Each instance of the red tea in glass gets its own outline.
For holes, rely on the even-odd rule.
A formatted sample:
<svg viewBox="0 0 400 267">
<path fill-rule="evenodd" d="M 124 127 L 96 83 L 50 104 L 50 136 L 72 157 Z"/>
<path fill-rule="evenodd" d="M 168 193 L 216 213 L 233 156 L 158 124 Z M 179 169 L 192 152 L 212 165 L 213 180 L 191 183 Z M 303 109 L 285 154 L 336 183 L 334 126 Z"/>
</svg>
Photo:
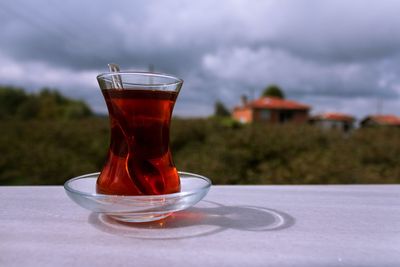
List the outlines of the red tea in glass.
<svg viewBox="0 0 400 267">
<path fill-rule="evenodd" d="M 154 195 L 175 193 L 180 191 L 180 179 L 176 168 L 173 162 L 169 144 L 169 134 L 172 111 L 182 83 L 179 79 L 166 75 L 147 73 L 109 73 L 98 76 L 99 83 L 108 108 L 111 131 L 110 145 L 106 162 L 97 181 L 97 192 L 102 194 L 125 195 Z M 112 75 L 118 75 L 121 84 L 120 88 L 115 88 Z"/>
</svg>

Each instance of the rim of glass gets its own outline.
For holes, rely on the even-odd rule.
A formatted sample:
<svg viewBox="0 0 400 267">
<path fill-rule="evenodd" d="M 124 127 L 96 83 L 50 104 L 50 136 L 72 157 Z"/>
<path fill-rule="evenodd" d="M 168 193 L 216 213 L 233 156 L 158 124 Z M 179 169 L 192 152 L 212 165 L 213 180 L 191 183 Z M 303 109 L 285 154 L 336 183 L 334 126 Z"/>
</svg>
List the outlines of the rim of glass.
<svg viewBox="0 0 400 267">
<path fill-rule="evenodd" d="M 176 86 L 183 83 L 183 80 L 175 76 L 163 73 L 151 72 L 129 71 L 122 71 L 120 72 L 107 72 L 99 74 L 96 78 L 99 80 L 104 80 L 110 82 L 112 82 L 112 77 L 119 76 L 129 75 L 130 76 L 141 76 L 154 77 L 170 79 L 171 81 L 172 82 L 162 83 L 153 83 L 155 84 L 142 83 L 122 82 L 123 85 L 139 86 L 146 87 L 172 86 Z"/>
<path fill-rule="evenodd" d="M 70 187 L 69 184 L 77 180 L 88 178 L 92 176 L 96 176 L 100 175 L 100 172 L 86 174 L 70 179 L 64 183 L 64 187 L 68 192 L 81 195 L 83 196 L 90 197 L 103 198 L 116 197 L 124 199 L 135 199 L 158 198 L 167 198 L 180 197 L 194 194 L 198 192 L 209 188 L 212 184 L 211 180 L 204 176 L 192 173 L 178 171 L 179 175 L 184 175 L 191 176 L 191 178 L 195 178 L 204 180 L 207 183 L 195 189 L 187 191 L 174 193 L 170 194 L 154 195 L 111 195 L 96 193 L 90 193 L 82 191 L 77 190 Z"/>
</svg>

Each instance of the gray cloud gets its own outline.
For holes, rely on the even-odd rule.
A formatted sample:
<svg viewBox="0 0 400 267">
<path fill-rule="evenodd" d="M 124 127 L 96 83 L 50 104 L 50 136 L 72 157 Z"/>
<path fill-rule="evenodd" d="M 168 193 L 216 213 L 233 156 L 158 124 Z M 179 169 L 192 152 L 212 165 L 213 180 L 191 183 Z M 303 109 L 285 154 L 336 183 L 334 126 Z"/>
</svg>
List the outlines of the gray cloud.
<svg viewBox="0 0 400 267">
<path fill-rule="evenodd" d="M 47 85 L 59 88 L 69 95 L 86 99 L 97 111 L 105 111 L 95 80 L 95 74 L 104 71 L 107 63 L 115 62 L 127 69 L 145 69 L 152 63 L 158 71 L 173 73 L 185 79 L 185 84 L 176 107 L 177 115 L 206 115 L 211 113 L 214 101 L 220 99 L 230 107 L 238 103 L 241 94 L 259 94 L 268 83 L 276 83 L 282 86 L 289 97 L 314 105 L 315 111 L 328 109 L 351 112 L 360 116 L 373 112 L 371 108 L 378 99 L 387 102 L 387 112 L 400 113 L 397 108 L 400 103 L 400 34 L 400 16 L 396 13 L 400 8 L 400 1 L 374 1 L 367 4 L 363 1 L 318 1 L 314 0 L 228 1 L 218 4 L 214 1 L 181 1 L 177 0 L 161 1 L 71 1 L 57 2 L 46 0 L 29 1 L 25 0 L 0 2 L 0 59 L 4 63 L 0 70 L 0 80 L 6 83 L 35 88 Z"/>
</svg>

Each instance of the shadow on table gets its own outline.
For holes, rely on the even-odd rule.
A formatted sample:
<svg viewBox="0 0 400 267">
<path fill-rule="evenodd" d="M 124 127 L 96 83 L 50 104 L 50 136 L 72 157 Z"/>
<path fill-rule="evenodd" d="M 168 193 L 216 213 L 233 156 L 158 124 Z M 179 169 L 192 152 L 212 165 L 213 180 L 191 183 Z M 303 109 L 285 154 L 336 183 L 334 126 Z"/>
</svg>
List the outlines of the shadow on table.
<svg viewBox="0 0 400 267">
<path fill-rule="evenodd" d="M 193 207 L 187 210 L 175 213 L 168 217 L 159 221 L 144 223 L 129 223 L 117 221 L 112 218 L 105 215 L 95 213 L 91 213 L 88 219 L 89 223 L 101 231 L 116 235 L 142 239 L 179 239 L 205 236 L 231 229 L 250 232 L 261 232 L 282 230 L 290 227 L 295 224 L 295 218 L 283 212 L 277 210 L 254 206 L 226 206 L 216 202 L 206 201 L 202 201 L 202 207 Z"/>
</svg>

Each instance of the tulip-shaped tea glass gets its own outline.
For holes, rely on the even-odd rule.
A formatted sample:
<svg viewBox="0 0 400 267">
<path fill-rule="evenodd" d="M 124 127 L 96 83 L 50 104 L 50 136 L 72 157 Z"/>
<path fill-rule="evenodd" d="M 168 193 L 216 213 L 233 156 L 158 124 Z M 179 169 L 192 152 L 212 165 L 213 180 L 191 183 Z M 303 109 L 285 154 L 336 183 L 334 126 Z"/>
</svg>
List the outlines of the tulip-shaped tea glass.
<svg viewBox="0 0 400 267">
<path fill-rule="evenodd" d="M 99 75 L 97 79 L 108 109 L 111 129 L 111 139 L 106 162 L 97 180 L 96 191 L 101 194 L 116 195 L 156 195 L 176 193 L 180 191 L 180 179 L 176 168 L 173 162 L 169 146 L 169 140 L 170 124 L 173 108 L 183 82 L 181 79 L 168 75 L 152 73 L 130 72 L 111 72 Z"/>
<path fill-rule="evenodd" d="M 212 182 L 207 178 L 200 175 L 184 172 L 177 172 L 169 148 L 169 132 L 172 111 L 183 81 L 172 76 L 161 74 L 133 72 L 112 72 L 103 74 L 97 77 L 101 89 L 108 109 L 111 129 L 111 136 L 109 149 L 106 162 L 101 172 L 83 175 L 68 180 L 64 185 L 67 195 L 79 205 L 93 212 L 107 215 L 124 222 L 145 222 L 157 220 L 164 218 L 175 212 L 189 208 L 201 200 L 209 191 Z"/>
</svg>

